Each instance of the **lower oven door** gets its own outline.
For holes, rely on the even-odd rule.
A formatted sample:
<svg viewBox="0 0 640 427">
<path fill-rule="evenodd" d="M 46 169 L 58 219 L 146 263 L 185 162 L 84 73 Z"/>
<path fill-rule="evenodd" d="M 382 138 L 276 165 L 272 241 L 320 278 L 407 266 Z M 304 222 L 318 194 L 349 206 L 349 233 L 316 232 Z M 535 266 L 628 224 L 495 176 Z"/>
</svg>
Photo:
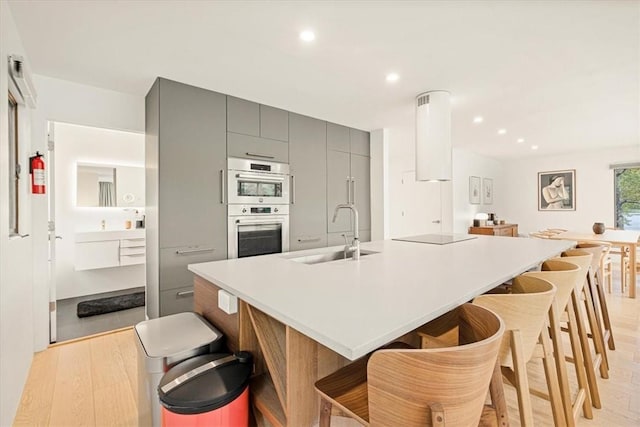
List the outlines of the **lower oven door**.
<svg viewBox="0 0 640 427">
<path fill-rule="evenodd" d="M 239 258 L 285 252 L 289 251 L 289 224 L 288 217 L 270 217 L 263 219 L 236 217 L 229 217 L 228 254 L 229 258 Z"/>
</svg>

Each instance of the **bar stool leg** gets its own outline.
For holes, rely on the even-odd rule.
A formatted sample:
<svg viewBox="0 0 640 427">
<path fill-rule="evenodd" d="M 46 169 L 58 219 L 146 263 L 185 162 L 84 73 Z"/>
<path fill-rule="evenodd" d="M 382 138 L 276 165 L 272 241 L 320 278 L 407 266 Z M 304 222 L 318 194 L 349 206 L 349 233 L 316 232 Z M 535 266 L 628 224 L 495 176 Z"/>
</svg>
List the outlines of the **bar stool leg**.
<svg viewBox="0 0 640 427">
<path fill-rule="evenodd" d="M 576 293 L 572 291 L 572 296 L 569 302 L 567 309 L 570 318 L 573 311 L 573 313 L 581 348 L 584 362 L 584 366 L 591 396 L 593 406 L 599 409 L 602 407 L 601 401 L 599 393 L 596 375 L 595 373 L 596 369 L 593 360 L 588 340 L 588 337 L 583 316 Z"/>
<path fill-rule="evenodd" d="M 602 312 L 603 330 L 608 337 L 606 337 L 608 344 L 609 350 L 615 350 L 615 345 L 608 309 L 604 288 L 604 284 L 603 271 L 599 270 L 596 274 L 595 278 L 596 280 L 596 287 L 599 303 L 600 301 L 600 308 Z M 611 289 L 611 285 L 609 283 L 609 289 Z"/>
<path fill-rule="evenodd" d="M 546 380 L 548 386 L 549 398 L 551 405 L 555 425 L 566 425 L 570 427 L 576 426 L 572 414 L 568 418 L 564 411 L 566 406 L 564 405 L 559 385 L 558 376 L 554 362 L 553 350 L 547 330 L 547 328 L 543 328 L 539 338 L 539 341 L 543 349 L 543 362 Z"/>
<path fill-rule="evenodd" d="M 596 285 L 590 271 L 585 288 L 583 286 L 584 304 L 595 349 L 596 357 L 599 361 L 595 364 L 599 365 L 600 376 L 605 379 L 609 379 L 608 371 L 609 371 L 607 354 L 602 333 L 603 333 L 602 322 L 598 314 L 597 300 L 593 298 L 594 292 L 595 290 L 590 285 Z"/>
</svg>

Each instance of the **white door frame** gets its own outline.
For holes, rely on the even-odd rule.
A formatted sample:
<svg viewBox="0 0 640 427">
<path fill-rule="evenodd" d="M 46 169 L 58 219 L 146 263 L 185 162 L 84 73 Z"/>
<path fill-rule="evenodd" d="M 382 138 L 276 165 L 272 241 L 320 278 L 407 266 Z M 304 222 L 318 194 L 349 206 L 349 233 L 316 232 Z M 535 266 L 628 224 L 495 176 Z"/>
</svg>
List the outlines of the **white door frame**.
<svg viewBox="0 0 640 427">
<path fill-rule="evenodd" d="M 56 235 L 55 224 L 55 144 L 55 122 L 48 121 L 47 126 L 48 135 L 47 139 L 48 159 L 49 163 L 48 168 L 48 183 L 49 187 L 48 192 L 48 244 L 49 248 L 48 267 L 49 297 L 49 340 L 51 344 L 57 341 L 57 325 L 56 280 L 56 245 L 57 239 L 62 237 Z"/>
</svg>

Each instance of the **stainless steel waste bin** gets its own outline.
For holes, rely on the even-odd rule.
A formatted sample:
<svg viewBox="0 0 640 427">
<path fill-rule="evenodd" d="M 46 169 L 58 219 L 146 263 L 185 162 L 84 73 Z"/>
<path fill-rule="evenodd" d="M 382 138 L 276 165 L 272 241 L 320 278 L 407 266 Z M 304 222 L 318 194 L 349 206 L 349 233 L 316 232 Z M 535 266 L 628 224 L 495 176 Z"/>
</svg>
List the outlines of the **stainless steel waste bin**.
<svg viewBox="0 0 640 427">
<path fill-rule="evenodd" d="M 198 355 L 219 351 L 222 346 L 222 334 L 197 313 L 186 312 L 140 322 L 135 326 L 138 364 L 138 404 L 139 426 L 146 426 L 161 427 L 161 408 L 157 390 L 158 385 L 165 372 L 178 363 L 185 360 Z"/>
</svg>

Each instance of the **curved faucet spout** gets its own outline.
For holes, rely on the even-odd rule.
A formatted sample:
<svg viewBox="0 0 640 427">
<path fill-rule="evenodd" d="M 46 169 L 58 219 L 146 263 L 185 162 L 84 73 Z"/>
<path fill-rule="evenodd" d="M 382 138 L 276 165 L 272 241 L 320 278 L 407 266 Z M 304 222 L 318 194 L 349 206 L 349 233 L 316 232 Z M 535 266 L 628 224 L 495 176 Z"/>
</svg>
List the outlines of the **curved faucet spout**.
<svg viewBox="0 0 640 427">
<path fill-rule="evenodd" d="M 345 257 L 348 251 L 353 252 L 353 260 L 359 260 L 360 256 L 359 231 L 359 216 L 358 211 L 355 205 L 351 203 L 348 204 L 338 204 L 335 209 L 332 222 L 335 222 L 337 220 L 337 216 L 340 209 L 347 209 L 351 210 L 354 214 L 354 231 L 353 229 L 354 238 L 351 246 L 346 245 L 345 250 Z"/>
</svg>

